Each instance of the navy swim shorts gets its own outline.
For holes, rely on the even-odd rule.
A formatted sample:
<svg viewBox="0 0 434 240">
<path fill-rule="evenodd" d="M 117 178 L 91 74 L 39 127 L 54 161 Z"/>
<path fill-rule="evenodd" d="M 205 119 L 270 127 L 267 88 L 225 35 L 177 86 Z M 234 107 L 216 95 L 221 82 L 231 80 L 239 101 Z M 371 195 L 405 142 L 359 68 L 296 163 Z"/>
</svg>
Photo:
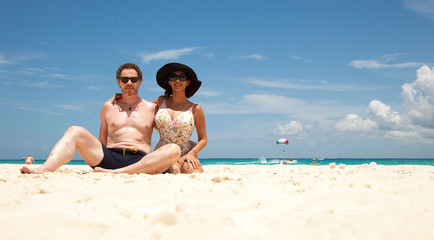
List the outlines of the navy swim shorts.
<svg viewBox="0 0 434 240">
<path fill-rule="evenodd" d="M 95 166 L 91 166 L 92 168 L 99 167 L 107 169 L 115 169 L 124 167 L 135 163 L 141 160 L 146 154 L 145 152 L 128 149 L 116 148 L 106 148 L 103 144 L 102 147 L 104 155 L 104 156 L 102 160 L 99 164 Z"/>
</svg>

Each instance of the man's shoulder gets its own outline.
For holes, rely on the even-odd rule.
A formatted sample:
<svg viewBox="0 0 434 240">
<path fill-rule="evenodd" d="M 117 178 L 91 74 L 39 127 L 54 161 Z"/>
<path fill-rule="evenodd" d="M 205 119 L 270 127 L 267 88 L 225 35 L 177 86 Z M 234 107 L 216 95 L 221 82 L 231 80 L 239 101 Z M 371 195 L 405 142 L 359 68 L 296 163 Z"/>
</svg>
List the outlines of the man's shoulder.
<svg viewBox="0 0 434 240">
<path fill-rule="evenodd" d="M 150 102 L 142 98 L 141 99 L 141 103 L 139 104 L 146 106 L 148 108 L 154 108 L 156 107 L 156 103 L 152 102 Z"/>
<path fill-rule="evenodd" d="M 102 106 L 102 111 L 110 111 L 110 109 L 114 108 L 116 104 L 117 103 L 113 102 L 113 99 L 108 99 L 110 100 L 105 101 Z"/>
<path fill-rule="evenodd" d="M 111 106 L 115 105 L 115 102 L 113 101 L 113 97 L 112 99 L 109 99 L 103 103 L 103 106 Z"/>
</svg>

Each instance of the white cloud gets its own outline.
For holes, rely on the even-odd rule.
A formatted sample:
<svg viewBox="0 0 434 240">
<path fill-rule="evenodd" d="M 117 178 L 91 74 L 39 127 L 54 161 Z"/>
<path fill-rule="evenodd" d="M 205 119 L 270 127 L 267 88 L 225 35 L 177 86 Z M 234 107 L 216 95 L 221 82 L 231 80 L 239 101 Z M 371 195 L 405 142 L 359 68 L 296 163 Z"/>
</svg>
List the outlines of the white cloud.
<svg viewBox="0 0 434 240">
<path fill-rule="evenodd" d="M 214 59 L 215 58 L 215 54 L 213 53 L 209 53 L 207 54 L 203 54 L 210 59 Z"/>
<path fill-rule="evenodd" d="M 362 107 L 343 104 L 339 102 L 331 101 L 306 101 L 302 99 L 290 98 L 285 96 L 262 94 L 245 95 L 240 98 L 228 99 L 224 97 L 219 97 L 217 101 L 212 98 L 208 99 L 203 99 L 199 102 L 207 114 L 234 114 L 238 115 L 251 114 L 278 115 L 283 119 L 291 118 L 289 119 L 302 122 L 305 132 L 311 132 L 312 127 L 321 125 L 324 128 L 332 127 L 335 123 L 334 119 L 338 116 L 346 115 L 349 111 L 356 111 L 360 112 L 366 109 Z M 278 123 L 282 124 L 282 122 L 270 124 L 271 131 L 276 127 Z M 310 125 L 315 121 L 316 125 Z M 241 119 L 246 116 L 240 116 Z M 270 116 L 270 119 L 275 118 Z"/>
<path fill-rule="evenodd" d="M 53 78 L 64 79 L 71 79 L 71 78 L 64 74 L 52 74 L 49 76 Z"/>
<path fill-rule="evenodd" d="M 274 95 L 252 94 L 248 95 L 243 95 L 243 104 L 250 105 L 252 109 L 249 109 L 249 111 L 256 109 L 253 111 L 258 111 L 258 110 L 272 113 L 281 112 L 279 113 L 286 112 L 293 110 L 295 106 L 306 105 L 303 101 L 298 99 L 290 98 L 284 96 Z"/>
<path fill-rule="evenodd" d="M 103 87 L 95 86 L 87 86 L 86 88 L 90 90 L 101 90 L 102 88 Z"/>
<path fill-rule="evenodd" d="M 391 130 L 393 131 L 388 131 L 385 136 L 387 138 L 395 139 L 396 140 L 407 141 L 410 139 L 420 138 L 422 136 L 416 131 L 407 131 L 395 130 Z"/>
<path fill-rule="evenodd" d="M 38 68 L 24 68 L 20 70 L 19 69 L 19 73 L 28 75 L 32 75 L 44 73 L 46 72 L 45 70 Z"/>
<path fill-rule="evenodd" d="M 164 90 L 160 87 L 156 87 L 155 86 L 151 87 L 146 87 L 146 90 L 151 92 L 155 92 L 159 93 L 164 94 Z M 199 90 L 198 93 L 200 92 Z"/>
<path fill-rule="evenodd" d="M 179 57 L 183 55 L 190 54 L 200 48 L 196 47 L 189 47 L 191 48 L 174 49 L 170 50 L 166 50 L 154 53 L 144 53 L 138 54 L 142 59 L 143 64 L 144 63 L 149 63 L 154 60 L 174 60 L 179 58 Z"/>
<path fill-rule="evenodd" d="M 47 55 L 44 53 L 40 52 L 38 53 L 29 53 L 18 55 L 17 55 L 13 57 L 14 61 L 20 61 L 18 62 L 25 61 L 36 59 L 39 59 L 44 57 Z"/>
<path fill-rule="evenodd" d="M 434 129 L 430 129 L 418 127 L 413 127 L 413 129 L 405 130 L 395 130 L 389 131 L 385 134 L 385 138 L 393 139 L 401 142 L 408 143 L 419 143 L 430 144 L 434 144 Z"/>
<path fill-rule="evenodd" d="M 404 84 L 402 87 L 403 91 L 402 96 L 404 100 L 404 108 L 409 118 L 412 122 L 414 124 L 429 128 L 434 128 L 434 68 L 430 69 L 428 66 L 423 66 L 417 70 L 417 78 L 415 82 Z"/>
<path fill-rule="evenodd" d="M 297 61 L 301 61 L 307 63 L 312 63 L 315 61 L 307 59 L 303 57 L 298 56 L 294 56 L 292 55 L 288 57 L 290 57 L 290 58 Z"/>
<path fill-rule="evenodd" d="M 413 11 L 417 13 L 428 17 L 434 19 L 434 1 L 430 0 L 404 0 L 403 2 L 406 9 Z"/>
<path fill-rule="evenodd" d="M 83 109 L 79 107 L 78 107 L 75 105 L 67 104 L 63 104 L 65 105 L 57 105 L 57 107 L 67 110 L 72 111 L 80 111 Z"/>
<path fill-rule="evenodd" d="M 30 87 L 34 87 L 51 88 L 55 88 L 64 87 L 60 85 L 50 84 L 47 80 L 43 81 L 32 83 L 24 81 L 0 81 L 1 84 L 8 85 L 16 85 Z"/>
<path fill-rule="evenodd" d="M 284 135 L 291 136 L 298 135 L 304 131 L 304 128 L 302 123 L 296 121 L 292 121 L 284 125 L 277 125 L 277 126 L 273 131 L 274 134 L 277 135 L 283 136 Z"/>
<path fill-rule="evenodd" d="M 38 82 L 34 83 L 20 83 L 20 85 L 31 87 L 35 87 L 50 88 L 58 88 L 63 86 L 59 85 L 51 84 L 49 82 L 45 80 L 45 81 Z"/>
<path fill-rule="evenodd" d="M 229 58 L 233 60 L 236 59 L 240 59 L 245 60 L 249 59 L 258 60 L 265 60 L 266 58 L 260 54 L 250 54 L 252 55 L 238 56 L 233 56 Z"/>
<path fill-rule="evenodd" d="M 9 61 L 5 59 L 1 54 L 0 57 L 0 64 L 6 64 L 11 63 Z"/>
<path fill-rule="evenodd" d="M 44 53 L 26 53 L 24 54 L 17 54 L 12 56 L 8 56 L 6 59 L 1 53 L 0 56 L 0 64 L 15 64 L 19 62 L 42 58 L 47 55 Z"/>
<path fill-rule="evenodd" d="M 34 112 L 38 112 L 51 115 L 64 115 L 64 113 L 61 113 L 57 111 L 53 111 L 45 108 L 32 108 L 21 106 L 19 106 L 15 108 L 26 111 Z"/>
<path fill-rule="evenodd" d="M 339 91 L 362 91 L 379 90 L 385 87 L 379 86 L 368 86 L 346 85 L 333 85 L 327 84 L 327 81 L 307 81 L 309 82 L 313 82 L 316 84 L 307 84 L 293 83 L 297 81 L 281 80 L 266 80 L 260 79 L 253 77 L 244 79 L 250 84 L 262 87 L 277 88 L 282 89 L 291 89 L 312 90 L 316 90 Z M 305 82 L 308 80 L 304 80 Z"/>
<path fill-rule="evenodd" d="M 378 100 L 374 100 L 369 103 L 369 109 L 368 111 L 370 115 L 382 129 L 393 129 L 401 125 L 402 121 L 401 115 L 397 112 L 396 111 L 392 111 L 390 106 L 388 106 L 380 101 Z"/>
<path fill-rule="evenodd" d="M 336 130 L 340 131 L 341 132 L 371 132 L 377 128 L 377 124 L 373 121 L 369 119 L 364 119 L 358 115 L 356 114 L 348 114 L 345 119 L 340 120 L 335 126 Z"/>
<path fill-rule="evenodd" d="M 417 71 L 417 79 L 411 83 L 407 83 L 402 86 L 403 108 L 402 112 L 393 111 L 391 107 L 378 100 L 372 100 L 369 104 L 368 112 L 370 115 L 371 119 L 363 119 L 359 116 L 355 114 L 348 114 L 346 118 L 338 122 L 335 126 L 337 130 L 342 132 L 351 131 L 368 131 L 378 127 L 378 129 L 387 131 L 383 137 L 397 140 L 402 142 L 413 143 L 434 143 L 434 69 L 427 66 L 422 66 Z"/>
<path fill-rule="evenodd" d="M 246 79 L 246 81 L 250 84 L 262 87 L 278 88 L 295 89 L 321 89 L 322 87 L 323 86 L 313 85 L 309 85 L 295 84 L 289 81 L 281 80 L 264 80 L 253 77 L 251 77 Z"/>
<path fill-rule="evenodd" d="M 383 63 L 377 60 L 355 60 L 350 63 L 350 65 L 358 69 L 364 69 L 362 68 L 372 69 L 391 68 L 402 68 L 419 67 L 423 65 L 424 65 L 424 63 L 414 62 L 408 62 L 404 63 L 392 64 Z"/>
<path fill-rule="evenodd" d="M 398 57 L 403 55 L 407 55 L 408 54 L 398 53 L 395 54 L 385 54 L 381 56 L 374 57 L 374 59 L 366 60 L 356 60 L 352 61 L 349 65 L 354 67 L 358 69 L 364 69 L 362 68 L 370 69 L 374 69 L 395 68 L 406 68 L 419 67 L 427 63 L 414 62 L 394 63 L 389 63 L 394 60 Z"/>
<path fill-rule="evenodd" d="M 58 67 L 47 67 L 44 69 L 51 71 L 60 71 L 62 70 Z"/>
<path fill-rule="evenodd" d="M 295 112 L 297 108 L 306 106 L 306 102 L 298 99 L 285 97 L 285 96 L 262 94 L 248 94 L 250 95 L 245 95 L 240 99 L 229 99 L 225 102 L 221 100 L 213 102 L 204 102 L 202 105 L 206 106 L 207 113 L 218 114 L 251 114 L 255 113 L 260 114 L 289 114 Z"/>
</svg>

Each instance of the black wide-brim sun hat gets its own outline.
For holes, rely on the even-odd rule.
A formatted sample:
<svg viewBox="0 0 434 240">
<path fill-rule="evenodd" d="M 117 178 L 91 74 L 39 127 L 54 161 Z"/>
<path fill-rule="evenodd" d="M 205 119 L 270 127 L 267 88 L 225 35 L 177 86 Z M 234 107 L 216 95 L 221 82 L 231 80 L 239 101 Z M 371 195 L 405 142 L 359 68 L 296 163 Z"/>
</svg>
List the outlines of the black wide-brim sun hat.
<svg viewBox="0 0 434 240">
<path fill-rule="evenodd" d="M 186 97 L 188 98 L 194 95 L 196 91 L 200 88 L 202 82 L 198 80 L 196 73 L 191 68 L 186 65 L 179 63 L 169 63 L 161 67 L 157 72 L 156 77 L 158 85 L 167 91 L 171 90 L 171 88 L 168 82 L 169 82 L 169 75 L 174 72 L 176 71 L 180 71 L 184 72 L 187 76 L 190 83 L 187 87 L 186 90 Z"/>
</svg>

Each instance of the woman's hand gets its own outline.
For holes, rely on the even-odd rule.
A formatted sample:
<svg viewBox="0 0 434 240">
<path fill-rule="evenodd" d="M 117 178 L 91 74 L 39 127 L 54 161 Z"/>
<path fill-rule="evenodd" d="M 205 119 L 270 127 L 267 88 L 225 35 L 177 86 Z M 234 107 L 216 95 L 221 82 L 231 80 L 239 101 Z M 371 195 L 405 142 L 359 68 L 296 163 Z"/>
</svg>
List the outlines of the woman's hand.
<svg viewBox="0 0 434 240">
<path fill-rule="evenodd" d="M 122 98 L 122 94 L 120 93 L 115 93 L 115 94 L 112 99 L 111 102 L 113 104 L 114 104 L 118 101 L 117 100 Z"/>
<path fill-rule="evenodd" d="M 183 164 L 187 164 L 186 167 L 188 169 L 192 168 L 195 169 L 199 169 L 201 166 L 200 162 L 196 156 L 192 153 L 189 152 L 189 153 L 181 157 L 180 159 L 181 167 Z"/>
</svg>

